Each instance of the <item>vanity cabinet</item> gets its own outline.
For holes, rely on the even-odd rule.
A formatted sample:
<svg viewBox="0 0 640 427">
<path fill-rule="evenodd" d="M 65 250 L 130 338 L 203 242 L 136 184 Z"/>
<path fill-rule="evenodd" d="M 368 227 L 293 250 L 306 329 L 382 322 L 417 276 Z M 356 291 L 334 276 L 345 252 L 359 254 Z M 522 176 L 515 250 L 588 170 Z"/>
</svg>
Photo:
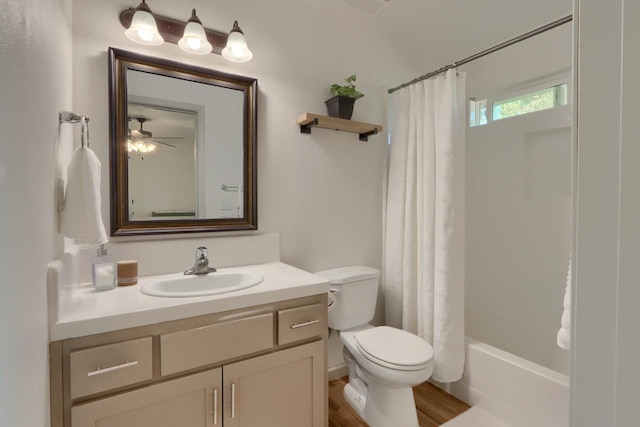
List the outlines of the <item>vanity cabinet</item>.
<svg viewBox="0 0 640 427">
<path fill-rule="evenodd" d="M 327 315 L 326 294 L 242 309 L 60 341 L 51 343 L 51 401 L 52 427 L 327 427 Z"/>
<path fill-rule="evenodd" d="M 224 427 L 289 427 L 318 427 L 326 425 L 324 420 L 326 408 L 316 397 L 323 395 L 326 383 L 325 376 L 324 347 L 322 342 L 316 342 L 300 346 L 235 363 L 224 367 L 223 371 L 224 383 Z"/>
<path fill-rule="evenodd" d="M 78 427 L 208 427 L 222 425 L 221 412 L 222 368 L 215 369 L 131 391 L 100 399 L 84 404 L 71 406 L 71 426 Z"/>
</svg>

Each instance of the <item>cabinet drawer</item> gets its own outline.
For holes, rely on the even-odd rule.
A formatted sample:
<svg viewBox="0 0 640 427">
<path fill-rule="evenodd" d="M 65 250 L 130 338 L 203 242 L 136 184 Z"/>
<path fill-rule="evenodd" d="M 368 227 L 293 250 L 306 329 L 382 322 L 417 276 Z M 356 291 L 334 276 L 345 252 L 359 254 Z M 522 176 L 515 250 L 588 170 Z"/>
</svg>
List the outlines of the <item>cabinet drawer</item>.
<svg viewBox="0 0 640 427">
<path fill-rule="evenodd" d="M 230 321 L 194 329 L 161 335 L 160 339 L 161 355 L 161 375 L 163 376 L 216 363 L 239 356 L 246 355 L 273 347 L 274 340 L 273 321 L 273 313 Z"/>
<path fill-rule="evenodd" d="M 152 379 L 152 337 L 143 338 L 70 352 L 70 394 L 72 399 Z"/>
<path fill-rule="evenodd" d="M 326 316 L 327 306 L 323 303 L 319 303 L 301 307 L 278 311 L 278 344 L 281 345 L 309 338 L 323 336 L 327 329 Z"/>
</svg>

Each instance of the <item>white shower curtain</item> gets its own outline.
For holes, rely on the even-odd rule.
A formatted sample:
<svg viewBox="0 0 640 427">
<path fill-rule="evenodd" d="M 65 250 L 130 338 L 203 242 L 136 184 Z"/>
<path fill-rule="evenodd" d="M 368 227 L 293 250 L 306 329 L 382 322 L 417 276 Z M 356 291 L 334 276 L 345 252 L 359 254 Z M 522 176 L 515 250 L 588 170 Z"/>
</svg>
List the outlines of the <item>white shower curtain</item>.
<svg viewBox="0 0 640 427">
<path fill-rule="evenodd" d="M 465 75 L 450 69 L 446 74 L 431 78 L 394 92 L 391 97 L 394 112 L 387 197 L 385 238 L 384 285 L 386 324 L 416 333 L 432 344 L 434 351 L 434 366 L 433 379 L 440 382 L 452 382 L 461 378 L 464 364 L 464 209 L 465 155 L 464 151 L 465 107 Z"/>
</svg>

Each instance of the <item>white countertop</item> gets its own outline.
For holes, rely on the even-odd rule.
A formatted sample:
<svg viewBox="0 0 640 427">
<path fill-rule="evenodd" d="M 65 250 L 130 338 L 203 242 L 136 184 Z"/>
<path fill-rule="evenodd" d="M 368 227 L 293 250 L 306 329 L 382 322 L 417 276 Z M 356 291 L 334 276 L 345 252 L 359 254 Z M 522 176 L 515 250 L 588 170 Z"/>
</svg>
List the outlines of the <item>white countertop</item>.
<svg viewBox="0 0 640 427">
<path fill-rule="evenodd" d="M 251 270 L 261 273 L 265 279 L 259 284 L 247 289 L 223 294 L 201 297 L 160 297 L 144 295 L 140 291 L 141 285 L 161 276 L 141 277 L 137 285 L 116 288 L 112 290 L 101 292 L 95 292 L 91 284 L 76 285 L 60 292 L 58 296 L 56 318 L 50 320 L 50 341 L 55 341 L 174 320 L 242 308 L 325 293 L 330 290 L 327 280 L 281 262 L 271 263 L 219 269 L 221 271 Z"/>
</svg>

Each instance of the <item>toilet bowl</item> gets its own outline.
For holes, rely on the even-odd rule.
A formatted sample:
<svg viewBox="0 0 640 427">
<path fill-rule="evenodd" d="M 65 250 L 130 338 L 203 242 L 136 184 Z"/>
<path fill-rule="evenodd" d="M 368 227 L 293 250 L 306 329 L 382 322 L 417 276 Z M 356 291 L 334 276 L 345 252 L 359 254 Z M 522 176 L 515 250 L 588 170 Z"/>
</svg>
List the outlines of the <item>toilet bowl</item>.
<svg viewBox="0 0 640 427">
<path fill-rule="evenodd" d="M 386 326 L 376 327 L 368 323 L 373 319 L 377 294 L 379 271 L 368 267 L 356 267 L 337 268 L 314 273 L 329 280 L 332 292 L 337 299 L 329 312 L 329 327 L 337 330 L 344 345 L 343 355 L 349 371 L 349 383 L 345 386 L 344 395 L 347 401 L 367 424 L 373 427 L 419 427 L 412 387 L 425 381 L 431 376 L 433 369 L 433 349 L 425 340 L 406 331 Z"/>
</svg>

